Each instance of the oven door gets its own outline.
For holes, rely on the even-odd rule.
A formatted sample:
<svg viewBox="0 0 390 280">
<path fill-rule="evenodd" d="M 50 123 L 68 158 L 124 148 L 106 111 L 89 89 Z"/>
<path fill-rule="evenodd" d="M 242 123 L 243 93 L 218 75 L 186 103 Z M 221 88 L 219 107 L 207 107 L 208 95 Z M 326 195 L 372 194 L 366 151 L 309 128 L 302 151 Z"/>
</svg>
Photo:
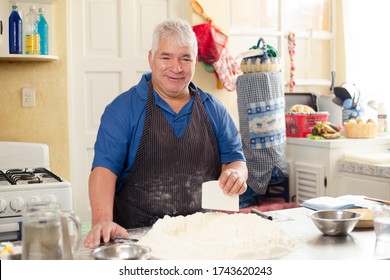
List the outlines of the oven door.
<svg viewBox="0 0 390 280">
<path fill-rule="evenodd" d="M 18 217 L 2 218 L 0 218 L 0 241 L 14 241 L 21 240 L 22 232 L 22 218 L 23 217 L 19 216 Z"/>
</svg>

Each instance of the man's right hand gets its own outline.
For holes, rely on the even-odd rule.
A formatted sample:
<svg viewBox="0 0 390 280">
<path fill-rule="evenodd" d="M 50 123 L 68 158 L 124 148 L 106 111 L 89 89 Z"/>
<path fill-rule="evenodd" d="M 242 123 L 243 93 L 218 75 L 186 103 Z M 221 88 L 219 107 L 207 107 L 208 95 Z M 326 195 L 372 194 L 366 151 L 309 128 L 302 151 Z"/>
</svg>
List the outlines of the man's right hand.
<svg viewBox="0 0 390 280">
<path fill-rule="evenodd" d="M 120 237 L 127 238 L 129 235 L 126 229 L 113 222 L 108 221 L 104 221 L 102 222 L 96 223 L 91 229 L 86 238 L 84 242 L 84 246 L 91 249 L 95 248 L 101 244 L 102 242 L 106 243 L 110 241 L 110 239 L 117 238 L 115 237 Z"/>
</svg>

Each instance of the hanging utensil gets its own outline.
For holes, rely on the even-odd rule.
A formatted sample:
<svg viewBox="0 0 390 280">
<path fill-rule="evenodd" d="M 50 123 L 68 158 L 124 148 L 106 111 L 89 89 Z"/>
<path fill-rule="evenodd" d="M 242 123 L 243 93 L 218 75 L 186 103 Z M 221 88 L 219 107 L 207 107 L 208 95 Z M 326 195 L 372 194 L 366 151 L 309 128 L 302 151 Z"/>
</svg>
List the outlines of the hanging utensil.
<svg viewBox="0 0 390 280">
<path fill-rule="evenodd" d="M 334 97 L 332 100 L 336 105 L 343 106 L 343 101 L 338 97 Z"/>
<path fill-rule="evenodd" d="M 342 100 L 343 103 L 344 101 L 344 100 L 348 99 L 352 99 L 352 97 L 351 95 L 345 87 L 339 86 L 341 87 L 334 87 L 334 92 L 336 96 L 337 97 Z"/>
<path fill-rule="evenodd" d="M 335 71 L 331 71 L 331 82 L 330 91 L 333 92 L 335 83 L 335 77 L 336 73 Z"/>
</svg>

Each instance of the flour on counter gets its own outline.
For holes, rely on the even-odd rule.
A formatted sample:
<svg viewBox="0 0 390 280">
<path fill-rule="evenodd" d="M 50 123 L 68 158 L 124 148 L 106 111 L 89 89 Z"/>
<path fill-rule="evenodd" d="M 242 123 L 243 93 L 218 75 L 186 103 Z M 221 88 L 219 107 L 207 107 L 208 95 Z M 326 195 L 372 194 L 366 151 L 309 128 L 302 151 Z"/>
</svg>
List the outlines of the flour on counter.
<svg viewBox="0 0 390 280">
<path fill-rule="evenodd" d="M 280 225 L 276 223 L 253 214 L 230 214 L 215 212 L 210 212 L 206 213 L 196 213 L 192 215 L 172 217 L 166 216 L 155 223 L 151 229 L 138 243 L 148 246 L 152 249 L 152 257 L 160 259 L 270 259 L 279 257 L 296 249 L 299 245 L 299 241 L 295 238 L 288 235 L 281 229 Z"/>
</svg>

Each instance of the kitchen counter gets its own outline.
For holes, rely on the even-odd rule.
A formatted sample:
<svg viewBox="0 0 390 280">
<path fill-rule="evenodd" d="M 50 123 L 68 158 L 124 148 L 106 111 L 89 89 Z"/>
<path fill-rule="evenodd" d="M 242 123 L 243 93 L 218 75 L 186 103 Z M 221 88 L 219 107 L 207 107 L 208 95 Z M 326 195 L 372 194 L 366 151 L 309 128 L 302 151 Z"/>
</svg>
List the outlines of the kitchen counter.
<svg viewBox="0 0 390 280">
<path fill-rule="evenodd" d="M 298 238 L 301 242 L 301 247 L 289 254 L 281 257 L 280 259 L 291 260 L 342 260 L 373 259 L 373 255 L 375 243 L 375 234 L 373 229 L 365 229 L 367 230 L 356 229 L 346 236 L 337 237 L 325 236 L 317 229 L 311 220 L 307 215 L 311 210 L 304 208 L 287 209 L 267 212 L 281 218 L 280 220 L 289 219 L 287 220 L 278 222 L 285 231 L 285 232 Z M 91 254 L 92 250 L 82 247 L 74 256 L 75 259 L 91 259 Z M 129 230 L 130 237 L 138 239 L 147 233 L 148 228 L 141 228 L 143 229 Z"/>
<path fill-rule="evenodd" d="M 386 177 L 380 177 L 372 174 L 386 174 L 386 170 L 380 170 L 364 169 L 368 172 L 371 171 L 376 172 L 365 176 L 368 178 L 357 178 L 358 174 L 350 172 L 355 168 L 350 166 L 346 169 L 340 170 L 340 165 L 339 161 L 344 160 L 346 154 L 373 153 L 388 153 L 390 146 L 390 136 L 381 136 L 381 137 L 366 139 L 353 139 L 347 138 L 332 140 L 312 140 L 304 138 L 294 138 L 288 137 L 286 144 L 286 159 L 289 165 L 289 177 L 290 193 L 292 196 L 296 195 L 296 202 L 301 203 L 305 200 L 319 196 L 331 196 L 335 197 L 347 194 L 351 194 L 364 195 L 389 200 L 390 190 L 390 178 Z M 376 180 L 375 184 L 366 182 Z"/>
<path fill-rule="evenodd" d="M 292 221 L 280 222 L 281 226 L 286 232 L 295 236 L 302 241 L 302 246 L 297 250 L 281 258 L 281 259 L 294 260 L 351 260 L 374 259 L 373 255 L 375 246 L 375 233 L 373 228 L 367 229 L 354 229 L 349 235 L 336 237 L 323 235 L 316 227 L 307 214 L 313 211 L 306 208 L 298 208 L 275 211 L 295 220 Z"/>
<path fill-rule="evenodd" d="M 390 135 L 386 136 L 380 136 L 375 138 L 359 139 L 349 138 L 345 138 L 330 140 L 313 140 L 305 138 L 301 138 L 287 137 L 286 142 L 288 144 L 301 145 L 313 147 L 325 148 L 329 149 L 336 148 L 348 148 L 355 147 L 370 146 L 374 147 L 380 145 L 388 145 L 390 148 Z"/>
</svg>

